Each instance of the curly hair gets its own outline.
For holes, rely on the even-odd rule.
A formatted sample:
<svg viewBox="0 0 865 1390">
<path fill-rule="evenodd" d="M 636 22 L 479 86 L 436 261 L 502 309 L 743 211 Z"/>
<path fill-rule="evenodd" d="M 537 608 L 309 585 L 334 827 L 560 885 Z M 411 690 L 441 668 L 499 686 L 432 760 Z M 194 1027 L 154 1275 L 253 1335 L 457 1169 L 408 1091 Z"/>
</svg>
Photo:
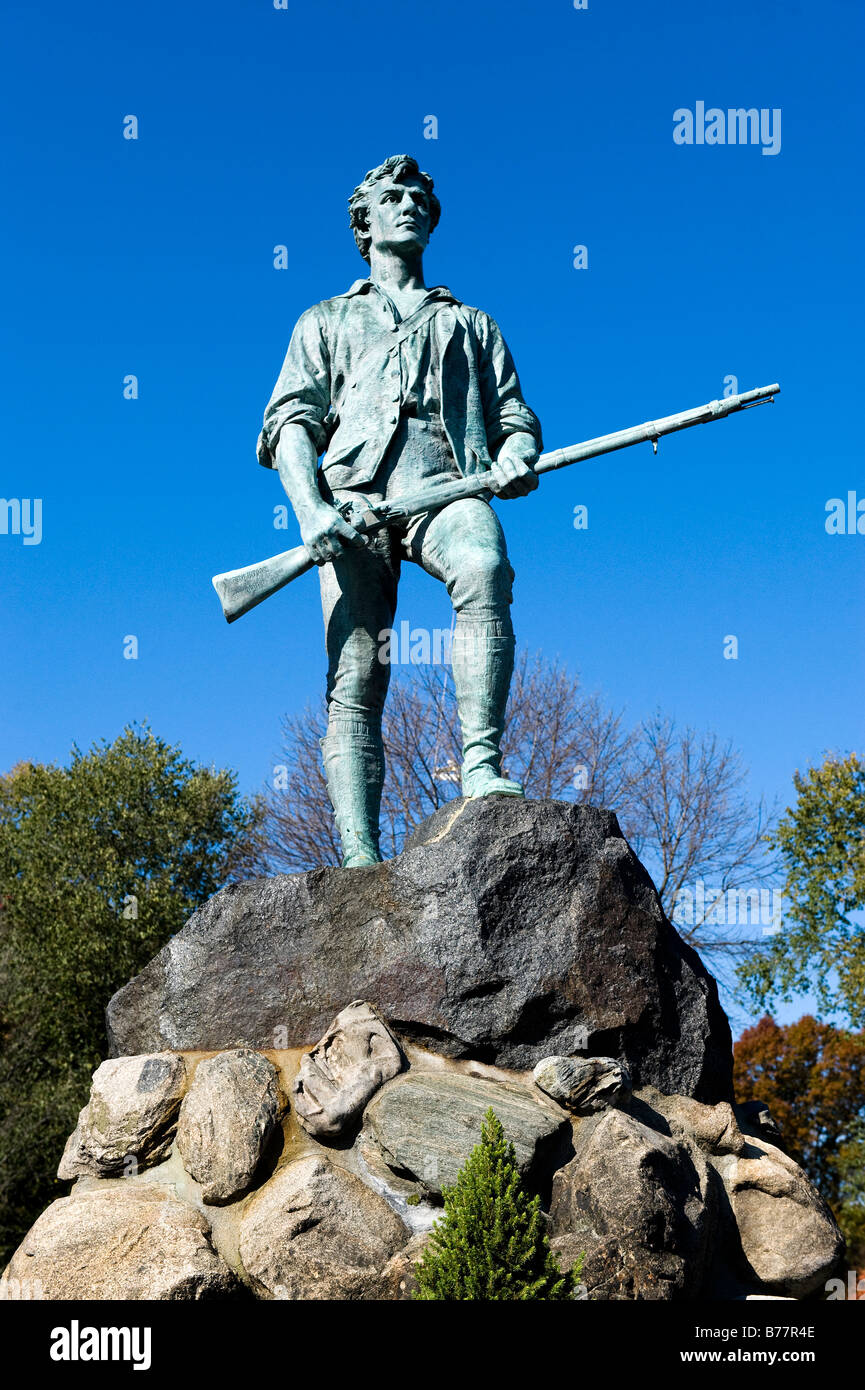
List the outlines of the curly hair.
<svg viewBox="0 0 865 1390">
<path fill-rule="evenodd" d="M 349 200 L 349 221 L 359 250 L 364 259 L 369 262 L 371 239 L 369 232 L 369 199 L 376 183 L 391 177 L 398 183 L 412 178 L 420 183 L 429 197 L 430 207 L 430 233 L 435 229 L 441 214 L 440 202 L 433 192 L 433 178 L 420 169 L 414 156 L 402 154 L 388 157 L 381 165 L 367 172 L 363 180 L 355 189 Z"/>
</svg>

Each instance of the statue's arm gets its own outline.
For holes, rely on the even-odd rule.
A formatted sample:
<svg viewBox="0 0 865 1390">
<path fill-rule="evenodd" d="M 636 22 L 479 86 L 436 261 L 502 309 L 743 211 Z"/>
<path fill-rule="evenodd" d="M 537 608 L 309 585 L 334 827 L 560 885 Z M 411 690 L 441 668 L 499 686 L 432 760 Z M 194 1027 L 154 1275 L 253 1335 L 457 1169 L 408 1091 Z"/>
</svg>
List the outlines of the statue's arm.
<svg viewBox="0 0 865 1390">
<path fill-rule="evenodd" d="M 326 563 L 344 550 L 345 544 L 365 545 L 366 541 L 341 515 L 337 510 L 322 498 L 318 484 L 318 455 L 316 446 L 306 426 L 298 423 L 288 423 L 281 428 L 276 447 L 275 459 L 280 479 L 298 520 L 302 540 L 312 559 L 318 564 Z"/>
<path fill-rule="evenodd" d="M 478 354 L 479 380 L 488 444 L 492 456 L 496 457 L 510 435 L 527 435 L 535 444 L 535 458 L 543 446 L 540 421 L 524 400 L 518 375 L 509 348 L 496 322 L 482 311 L 476 311 L 475 327 L 479 348 Z"/>
<path fill-rule="evenodd" d="M 276 454 L 281 433 L 290 424 L 302 425 L 306 430 L 318 456 L 326 450 L 328 441 L 327 420 L 330 404 L 330 363 L 327 343 L 325 314 L 322 306 L 317 305 L 303 313 L 294 328 L 280 373 L 265 411 L 257 452 L 260 463 L 271 468 L 277 468 Z"/>
<path fill-rule="evenodd" d="M 306 311 L 296 324 L 277 383 L 267 406 L 257 451 L 260 463 L 276 469 L 296 515 L 304 544 L 315 563 L 322 564 L 341 554 L 346 544 L 365 545 L 365 539 L 343 519 L 339 512 L 322 498 L 318 484 L 318 457 L 327 449 L 330 405 L 330 358 L 328 349 L 325 310 L 319 304 Z"/>
<path fill-rule="evenodd" d="M 503 498 L 522 496 L 537 487 L 538 480 L 532 469 L 542 447 L 541 427 L 537 417 L 524 401 L 518 376 L 509 349 L 497 324 L 486 314 L 478 313 L 476 325 L 480 349 L 479 355 L 480 383 L 488 445 L 494 463 L 490 474 L 493 490 Z"/>
</svg>

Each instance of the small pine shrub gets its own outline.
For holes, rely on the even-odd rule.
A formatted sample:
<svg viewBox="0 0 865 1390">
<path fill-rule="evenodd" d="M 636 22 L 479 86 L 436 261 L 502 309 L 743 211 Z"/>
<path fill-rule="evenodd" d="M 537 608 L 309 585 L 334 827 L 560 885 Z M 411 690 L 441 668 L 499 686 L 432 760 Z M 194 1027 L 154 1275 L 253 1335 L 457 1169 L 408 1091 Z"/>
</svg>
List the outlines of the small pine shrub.
<svg viewBox="0 0 865 1390">
<path fill-rule="evenodd" d="M 443 1189 L 445 1216 L 434 1226 L 430 1242 L 416 1269 L 416 1286 L 413 1297 L 419 1300 L 559 1300 L 572 1298 L 580 1264 L 571 1273 L 563 1274 L 549 1248 L 538 1196 L 530 1197 L 520 1179 L 513 1144 L 506 1140 L 501 1123 L 490 1108 L 482 1126 L 481 1139 L 459 1172 L 455 1186 Z"/>
</svg>

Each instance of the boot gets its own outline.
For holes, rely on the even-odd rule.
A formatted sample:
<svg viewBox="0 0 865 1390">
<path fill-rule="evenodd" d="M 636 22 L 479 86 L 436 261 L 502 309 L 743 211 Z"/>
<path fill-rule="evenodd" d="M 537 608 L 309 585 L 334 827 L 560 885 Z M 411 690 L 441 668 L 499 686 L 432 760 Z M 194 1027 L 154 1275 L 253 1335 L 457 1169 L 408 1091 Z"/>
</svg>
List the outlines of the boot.
<svg viewBox="0 0 865 1390">
<path fill-rule="evenodd" d="M 509 620 L 493 619 L 465 621 L 458 615 L 452 645 L 452 669 L 463 742 L 462 795 L 470 799 L 490 795 L 524 796 L 524 790 L 520 783 L 502 776 L 500 744 L 504 726 L 504 717 L 514 663 L 515 642 Z"/>
<path fill-rule="evenodd" d="M 320 740 L 328 789 L 343 850 L 343 868 L 363 867 L 381 862 L 379 846 L 379 823 L 382 788 L 384 777 L 384 756 L 381 736 L 361 722 L 331 725 L 325 738 Z"/>
</svg>

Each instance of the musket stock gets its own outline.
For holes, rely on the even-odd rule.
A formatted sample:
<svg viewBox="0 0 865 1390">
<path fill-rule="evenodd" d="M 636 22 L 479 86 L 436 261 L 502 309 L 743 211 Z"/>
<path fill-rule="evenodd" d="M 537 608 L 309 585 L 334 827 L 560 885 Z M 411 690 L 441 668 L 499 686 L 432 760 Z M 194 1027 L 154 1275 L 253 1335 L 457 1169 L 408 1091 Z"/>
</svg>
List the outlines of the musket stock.
<svg viewBox="0 0 865 1390">
<path fill-rule="evenodd" d="M 541 455 L 534 465 L 534 471 L 541 474 L 644 442 L 651 442 L 656 453 L 659 438 L 693 426 L 713 421 L 752 407 L 771 402 L 780 391 L 780 385 L 775 383 L 688 410 Z M 312 567 L 314 563 L 302 545 L 249 566 L 215 576 L 212 582 L 220 599 L 226 620 L 231 623 Z M 380 503 L 363 501 L 357 517 L 351 515 L 352 525 L 365 534 L 370 534 L 395 521 L 418 515 L 462 498 L 491 495 L 483 473 L 477 473 L 456 482 L 433 486 L 415 497 Z M 354 510 L 346 504 L 345 515 Z"/>
<path fill-rule="evenodd" d="M 226 620 L 230 623 L 242 616 L 277 591 L 313 567 L 314 563 L 304 546 L 294 548 L 247 567 L 224 573 L 213 577 L 212 583 L 220 599 Z"/>
</svg>

